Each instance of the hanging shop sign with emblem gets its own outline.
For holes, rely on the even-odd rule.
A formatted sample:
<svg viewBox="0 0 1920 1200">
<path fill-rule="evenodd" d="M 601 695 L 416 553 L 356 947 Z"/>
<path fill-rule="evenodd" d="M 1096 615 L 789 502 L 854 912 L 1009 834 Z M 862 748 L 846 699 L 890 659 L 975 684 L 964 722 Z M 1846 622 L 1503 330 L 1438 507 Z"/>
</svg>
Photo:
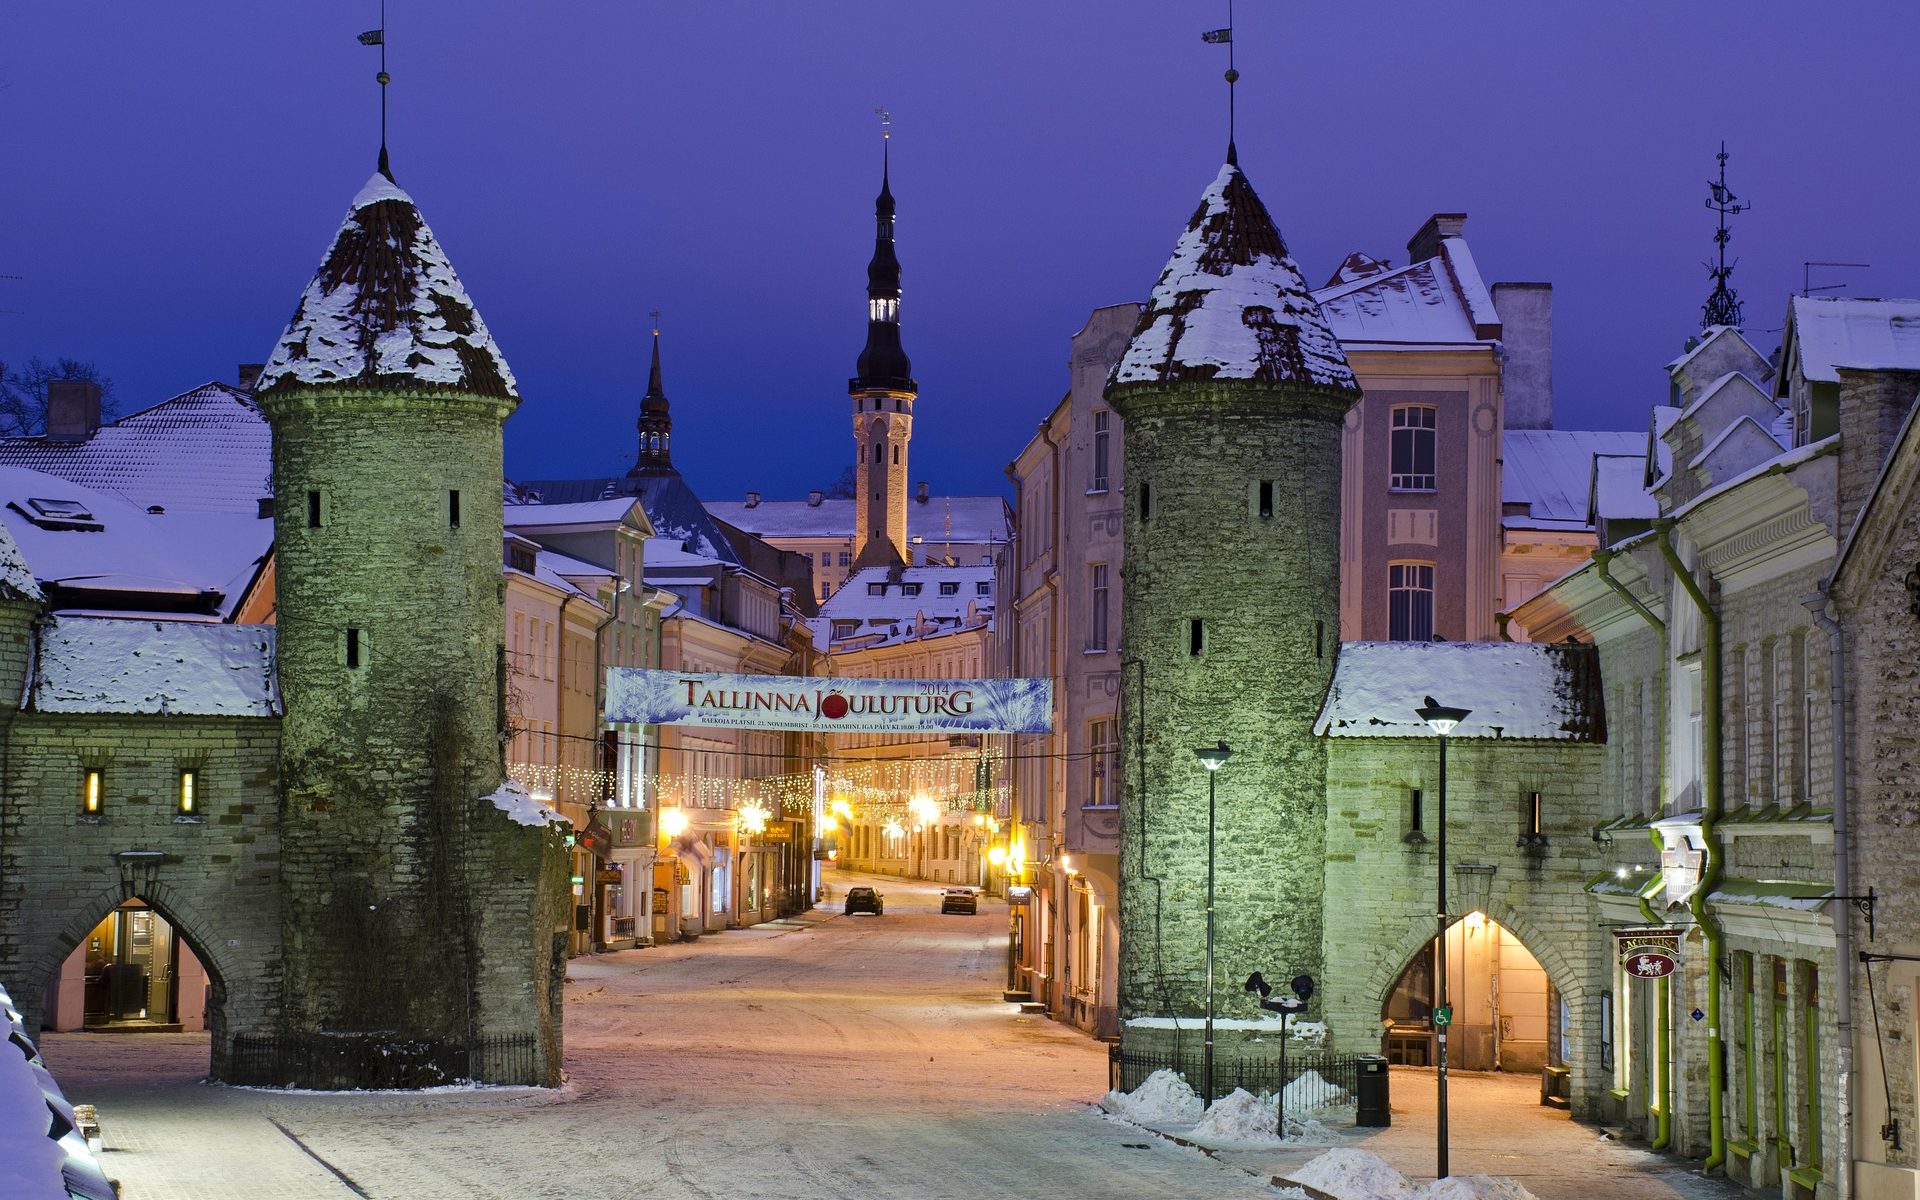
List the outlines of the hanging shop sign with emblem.
<svg viewBox="0 0 1920 1200">
<path fill-rule="evenodd" d="M 1618 927 L 1613 930 L 1620 961 L 1628 977 L 1638 979 L 1659 979 L 1672 975 L 1677 967 L 1680 941 L 1685 931 L 1676 927 L 1650 927 Z"/>
<path fill-rule="evenodd" d="M 743 675 L 680 672 L 614 667 L 607 672 L 605 720 L 610 723 L 671 724 L 740 729 L 899 733 L 1044 733 L 1053 728 L 1052 682 L 1048 679 L 912 680 Z"/>
</svg>

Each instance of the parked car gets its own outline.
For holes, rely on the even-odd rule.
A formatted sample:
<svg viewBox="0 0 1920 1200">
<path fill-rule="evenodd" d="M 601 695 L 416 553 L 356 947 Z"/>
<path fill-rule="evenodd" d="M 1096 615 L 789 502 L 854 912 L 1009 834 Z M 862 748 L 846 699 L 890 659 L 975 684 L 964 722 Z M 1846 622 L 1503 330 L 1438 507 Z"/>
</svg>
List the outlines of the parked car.
<svg viewBox="0 0 1920 1200">
<path fill-rule="evenodd" d="M 942 914 L 957 913 L 976 914 L 978 910 L 977 896 L 973 888 L 967 887 L 952 887 L 943 890 L 940 910 Z"/>
<path fill-rule="evenodd" d="M 884 898 L 875 888 L 868 886 L 855 886 L 849 888 L 846 894 L 843 912 L 848 915 L 863 912 L 870 913 L 876 916 L 883 915 Z"/>
</svg>

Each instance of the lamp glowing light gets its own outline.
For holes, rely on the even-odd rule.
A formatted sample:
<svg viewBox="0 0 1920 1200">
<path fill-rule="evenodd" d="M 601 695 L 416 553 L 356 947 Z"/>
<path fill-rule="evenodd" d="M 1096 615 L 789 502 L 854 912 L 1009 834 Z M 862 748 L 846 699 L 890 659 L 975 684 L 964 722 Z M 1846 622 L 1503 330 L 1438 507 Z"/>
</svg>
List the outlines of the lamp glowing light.
<svg viewBox="0 0 1920 1200">
<path fill-rule="evenodd" d="M 738 819 L 742 827 L 752 834 L 764 833 L 771 815 L 767 809 L 757 804 L 747 804 L 737 810 Z"/>
<path fill-rule="evenodd" d="M 661 831 L 667 838 L 674 838 L 684 834 L 688 827 L 688 819 L 683 811 L 677 808 L 662 809 L 658 820 Z"/>
<path fill-rule="evenodd" d="M 994 867 L 1001 867 L 1006 861 L 1008 856 L 1006 848 L 996 845 L 991 848 L 988 853 L 988 860 Z"/>
</svg>

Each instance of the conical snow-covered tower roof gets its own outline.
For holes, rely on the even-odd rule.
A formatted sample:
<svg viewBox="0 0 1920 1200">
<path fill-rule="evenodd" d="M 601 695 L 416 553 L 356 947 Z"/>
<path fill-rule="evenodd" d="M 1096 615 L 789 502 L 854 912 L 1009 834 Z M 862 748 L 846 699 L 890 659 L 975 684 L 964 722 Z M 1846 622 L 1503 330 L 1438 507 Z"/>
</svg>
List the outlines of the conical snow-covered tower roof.
<svg viewBox="0 0 1920 1200">
<path fill-rule="evenodd" d="M 256 395 L 285 389 L 336 386 L 395 391 L 454 391 L 513 401 L 519 400 L 514 376 L 466 290 L 411 198 L 384 174 L 376 173 L 354 198 L 347 215 L 256 385 Z"/>
<path fill-rule="evenodd" d="M 1360 390 L 1347 360 L 1269 214 L 1239 167 L 1230 160 L 1207 190 L 1152 293 L 1128 349 L 1114 369 L 1109 385 L 1120 388 L 1192 381 L 1238 379 L 1269 383 L 1293 383 L 1335 390 Z"/>
</svg>

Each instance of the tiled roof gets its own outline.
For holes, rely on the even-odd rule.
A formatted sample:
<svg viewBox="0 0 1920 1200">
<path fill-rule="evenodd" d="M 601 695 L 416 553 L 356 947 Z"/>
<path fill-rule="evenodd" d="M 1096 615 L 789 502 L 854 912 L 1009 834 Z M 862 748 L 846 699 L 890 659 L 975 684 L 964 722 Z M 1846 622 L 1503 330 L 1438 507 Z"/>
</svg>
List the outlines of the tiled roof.
<svg viewBox="0 0 1920 1200">
<path fill-rule="evenodd" d="M 158 504 L 171 513 L 186 511 L 253 515 L 260 498 L 270 495 L 271 453 L 270 429 L 247 393 L 217 382 L 210 382 L 101 428 L 85 441 L 59 442 L 40 437 L 0 438 L 0 466 L 24 467 L 114 495 L 142 508 Z"/>
</svg>

